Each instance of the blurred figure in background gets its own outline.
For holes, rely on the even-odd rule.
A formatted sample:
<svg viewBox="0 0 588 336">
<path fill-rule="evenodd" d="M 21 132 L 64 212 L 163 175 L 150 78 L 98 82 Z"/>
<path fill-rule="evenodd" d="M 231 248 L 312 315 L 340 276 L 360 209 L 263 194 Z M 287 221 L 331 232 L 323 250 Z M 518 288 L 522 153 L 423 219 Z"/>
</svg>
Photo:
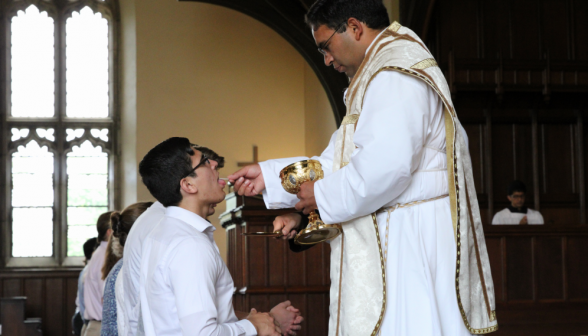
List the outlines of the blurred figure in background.
<svg viewBox="0 0 588 336">
<path fill-rule="evenodd" d="M 525 206 L 526 186 L 522 181 L 515 180 L 508 186 L 507 193 L 507 197 L 510 203 L 510 206 L 496 213 L 492 221 L 492 225 L 540 225 L 544 224 L 544 220 L 540 212 L 530 209 Z"/>
<path fill-rule="evenodd" d="M 83 318 L 85 310 L 83 289 L 84 277 L 86 273 L 88 267 L 87 265 L 96 247 L 97 243 L 97 238 L 89 238 L 83 245 L 83 249 L 85 258 L 84 263 L 85 265 L 80 274 L 78 278 L 78 290 L 76 300 L 76 310 L 74 315 L 72 319 L 72 333 L 77 336 L 83 335 L 87 321 Z"/>
<path fill-rule="evenodd" d="M 121 212 L 114 212 L 111 216 L 111 227 L 113 231 L 109 243 L 112 250 L 112 254 L 116 255 L 119 259 L 112 268 L 107 276 L 105 284 L 101 336 L 118 336 L 118 330 L 124 331 L 125 312 L 124 314 L 122 280 L 117 280 L 123 265 L 123 249 L 132 226 L 140 215 L 144 213 L 153 203 L 151 202 L 143 202 L 130 205 Z M 109 261 L 106 258 L 104 270 Z"/>
<path fill-rule="evenodd" d="M 102 303 L 104 287 L 104 280 L 102 280 L 102 272 L 108 240 L 112 232 L 110 228 L 110 217 L 113 211 L 109 211 L 99 216 L 97 223 L 98 239 L 97 237 L 98 246 L 94 252 L 88 266 L 85 277 L 84 284 L 84 304 L 85 306 L 84 319 L 88 321 L 85 331 L 81 336 L 96 336 L 100 335 L 102 316 Z"/>
</svg>

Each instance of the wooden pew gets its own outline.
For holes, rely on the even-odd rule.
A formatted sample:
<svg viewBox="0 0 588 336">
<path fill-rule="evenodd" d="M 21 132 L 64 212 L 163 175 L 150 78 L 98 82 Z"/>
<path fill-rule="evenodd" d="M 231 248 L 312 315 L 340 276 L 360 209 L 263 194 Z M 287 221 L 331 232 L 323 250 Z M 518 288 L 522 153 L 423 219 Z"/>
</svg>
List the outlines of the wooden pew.
<svg viewBox="0 0 588 336">
<path fill-rule="evenodd" d="M 42 335 L 41 326 L 41 318 L 25 318 L 25 311 L 26 297 L 9 297 L 9 298 L 0 298 L 0 316 L 1 330 L 0 335 L 19 336 L 38 336 Z"/>
</svg>

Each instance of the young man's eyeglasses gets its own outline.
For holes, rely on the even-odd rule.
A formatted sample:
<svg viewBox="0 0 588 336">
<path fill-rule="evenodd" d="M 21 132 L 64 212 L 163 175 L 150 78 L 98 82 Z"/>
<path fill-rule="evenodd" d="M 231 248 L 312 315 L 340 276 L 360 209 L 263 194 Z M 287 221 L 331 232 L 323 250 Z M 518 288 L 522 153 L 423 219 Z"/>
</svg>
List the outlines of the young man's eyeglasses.
<svg viewBox="0 0 588 336">
<path fill-rule="evenodd" d="M 318 47 L 318 51 L 322 54 L 326 56 L 326 54 L 328 50 L 328 45 L 333 36 L 337 33 L 338 33 L 341 28 L 345 25 L 347 21 L 341 23 L 330 37 L 325 42 L 320 44 Z"/>
<path fill-rule="evenodd" d="M 182 179 L 183 179 L 189 176 L 197 169 L 202 165 L 210 162 L 209 160 L 211 159 L 205 155 L 203 153 L 200 161 L 189 173 L 182 177 Z"/>
</svg>

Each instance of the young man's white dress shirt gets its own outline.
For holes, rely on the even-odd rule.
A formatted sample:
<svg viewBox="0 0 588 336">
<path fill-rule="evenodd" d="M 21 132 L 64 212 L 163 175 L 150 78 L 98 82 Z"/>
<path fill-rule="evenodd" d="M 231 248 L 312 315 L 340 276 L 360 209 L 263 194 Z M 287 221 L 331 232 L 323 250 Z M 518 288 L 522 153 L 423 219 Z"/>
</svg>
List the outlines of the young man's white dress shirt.
<svg viewBox="0 0 588 336">
<path fill-rule="evenodd" d="M 127 238 L 124 248 L 124 257 L 123 266 L 119 274 L 117 281 L 117 302 L 122 301 L 122 316 L 120 317 L 126 320 L 121 322 L 126 328 L 119 330 L 119 335 L 129 336 L 142 335 L 142 331 L 138 332 L 139 326 L 140 311 L 139 300 L 139 291 L 140 273 L 142 250 L 142 243 L 147 236 L 153 229 L 163 218 L 165 214 L 165 207 L 159 202 L 154 202 L 145 212 L 141 214 L 132 227 Z M 120 294 L 124 295 L 124 300 L 119 300 Z M 119 278 L 122 283 L 119 283 Z"/>
<path fill-rule="evenodd" d="M 256 330 L 252 323 L 247 320 L 238 320 L 233 310 L 232 299 L 234 284 L 228 269 L 221 257 L 213 238 L 214 227 L 205 219 L 183 208 L 170 206 L 166 208 L 166 216 L 147 236 L 143 243 L 143 251 L 141 267 L 140 298 L 141 316 L 146 336 L 165 335 L 190 335 L 209 336 L 233 335 L 245 336 L 256 335 Z"/>
</svg>

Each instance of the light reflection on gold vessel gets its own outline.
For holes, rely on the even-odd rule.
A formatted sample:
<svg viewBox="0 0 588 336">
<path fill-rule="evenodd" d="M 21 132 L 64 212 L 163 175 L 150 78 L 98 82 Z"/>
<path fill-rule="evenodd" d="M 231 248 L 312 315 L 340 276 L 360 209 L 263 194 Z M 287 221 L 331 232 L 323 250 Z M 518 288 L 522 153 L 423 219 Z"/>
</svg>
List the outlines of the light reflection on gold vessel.
<svg viewBox="0 0 588 336">
<path fill-rule="evenodd" d="M 317 181 L 323 178 L 324 174 L 320 162 L 316 160 L 302 160 L 294 163 L 283 168 L 280 173 L 280 177 L 283 188 L 289 193 L 296 194 L 300 191 L 300 187 L 304 182 Z M 314 244 L 335 238 L 342 232 L 340 224 L 325 224 L 313 210 L 309 215 L 309 223 L 307 227 L 298 233 L 294 239 L 296 244 L 307 245 Z"/>
</svg>

